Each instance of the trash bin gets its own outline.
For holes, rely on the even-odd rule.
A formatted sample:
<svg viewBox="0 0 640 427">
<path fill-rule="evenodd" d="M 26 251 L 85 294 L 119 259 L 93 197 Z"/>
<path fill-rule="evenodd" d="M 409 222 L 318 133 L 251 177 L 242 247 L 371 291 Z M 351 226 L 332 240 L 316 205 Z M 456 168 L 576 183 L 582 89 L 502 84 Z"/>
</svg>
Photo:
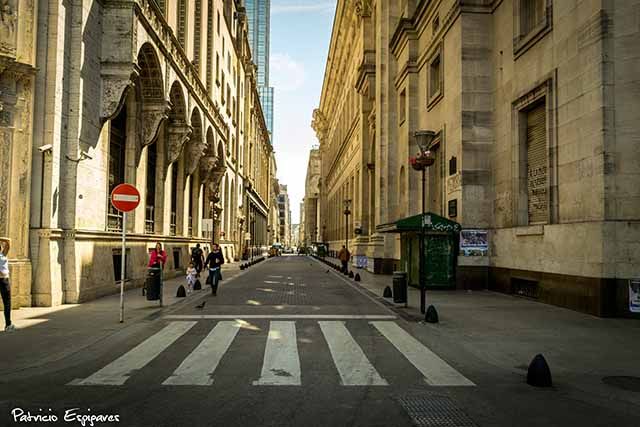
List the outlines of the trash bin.
<svg viewBox="0 0 640 427">
<path fill-rule="evenodd" d="M 407 303 L 407 272 L 401 271 L 397 271 L 393 273 L 393 297 L 394 303 Z"/>
<path fill-rule="evenodd" d="M 160 299 L 161 286 L 161 268 L 152 267 L 147 270 L 146 285 L 146 296 L 148 301 L 154 301 Z"/>
</svg>

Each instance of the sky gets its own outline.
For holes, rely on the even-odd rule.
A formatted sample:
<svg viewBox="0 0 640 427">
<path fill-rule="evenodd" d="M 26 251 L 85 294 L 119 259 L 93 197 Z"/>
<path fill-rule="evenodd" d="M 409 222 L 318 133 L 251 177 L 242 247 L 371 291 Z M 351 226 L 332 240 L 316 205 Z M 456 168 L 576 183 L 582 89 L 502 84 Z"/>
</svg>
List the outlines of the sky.
<svg viewBox="0 0 640 427">
<path fill-rule="evenodd" d="M 274 131 L 273 140 L 278 170 L 277 176 L 281 184 L 287 185 L 292 215 L 291 224 L 299 223 L 300 215 L 299 205 L 303 198 L 309 151 L 318 141 L 311 125 L 313 110 L 319 106 L 324 74 L 336 4 L 336 0 L 271 0 L 270 85 L 274 87 Z"/>
</svg>

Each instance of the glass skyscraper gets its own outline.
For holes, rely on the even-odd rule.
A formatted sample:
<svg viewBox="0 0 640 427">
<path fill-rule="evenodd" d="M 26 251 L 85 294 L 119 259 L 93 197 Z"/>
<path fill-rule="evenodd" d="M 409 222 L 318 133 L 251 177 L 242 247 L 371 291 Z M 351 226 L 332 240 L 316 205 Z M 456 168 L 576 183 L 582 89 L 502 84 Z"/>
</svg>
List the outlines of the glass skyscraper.
<svg viewBox="0 0 640 427">
<path fill-rule="evenodd" d="M 273 114 L 274 88 L 269 86 L 269 64 L 270 18 L 270 0 L 246 0 L 245 5 L 248 21 L 249 31 L 248 35 L 254 61 L 258 67 L 257 76 L 258 89 L 267 127 L 273 144 Z"/>
</svg>

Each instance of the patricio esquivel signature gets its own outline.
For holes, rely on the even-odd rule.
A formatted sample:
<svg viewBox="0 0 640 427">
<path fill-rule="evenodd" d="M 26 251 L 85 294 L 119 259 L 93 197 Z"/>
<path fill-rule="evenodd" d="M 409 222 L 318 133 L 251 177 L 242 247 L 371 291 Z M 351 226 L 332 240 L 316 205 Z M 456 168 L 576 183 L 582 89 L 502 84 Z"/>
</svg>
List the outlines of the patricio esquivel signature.
<svg viewBox="0 0 640 427">
<path fill-rule="evenodd" d="M 84 427 L 91 427 L 99 425 L 103 423 L 120 423 L 120 415 L 114 414 L 101 414 L 93 413 L 90 408 L 83 410 L 79 407 L 66 409 L 57 412 L 49 408 L 44 409 L 40 408 L 36 411 L 26 410 L 22 408 L 13 408 L 11 411 L 11 416 L 15 424 L 28 424 L 56 423 L 61 421 L 69 423 L 77 423 Z"/>
</svg>

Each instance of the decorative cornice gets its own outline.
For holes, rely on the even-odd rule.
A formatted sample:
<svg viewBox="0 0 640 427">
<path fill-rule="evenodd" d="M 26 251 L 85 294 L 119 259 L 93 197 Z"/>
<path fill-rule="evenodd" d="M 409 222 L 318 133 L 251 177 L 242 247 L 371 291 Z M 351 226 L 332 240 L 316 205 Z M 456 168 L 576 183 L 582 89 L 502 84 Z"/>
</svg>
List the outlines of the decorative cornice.
<svg viewBox="0 0 640 427">
<path fill-rule="evenodd" d="M 411 36 L 414 38 L 417 37 L 415 23 L 413 19 L 406 18 L 402 18 L 399 22 L 390 41 L 389 46 L 394 55 L 397 56 L 399 50 L 399 46 Z"/>
<path fill-rule="evenodd" d="M 167 146 L 166 163 L 168 165 L 176 161 L 180 156 L 186 143 L 189 139 L 192 133 L 192 127 L 183 122 L 179 122 L 177 123 L 170 123 L 167 127 L 167 135 L 166 142 Z"/>
<path fill-rule="evenodd" d="M 152 103 L 148 101 L 143 103 L 142 120 L 143 131 L 142 134 L 142 145 L 146 146 L 152 143 L 156 139 L 160 126 L 164 120 L 168 118 L 169 105 L 167 101 L 164 100 Z"/>
<path fill-rule="evenodd" d="M 324 115 L 320 109 L 315 109 L 313 113 L 313 117 L 311 126 L 315 131 L 317 135 L 318 140 L 322 143 L 326 137 L 327 129 L 327 121 Z"/>
<path fill-rule="evenodd" d="M 103 62 L 101 65 L 101 90 L 100 119 L 103 123 L 117 115 L 124 104 L 127 91 L 134 86 L 135 81 L 139 75 L 139 69 L 137 65 L 133 63 L 119 63 Z"/>
<path fill-rule="evenodd" d="M 356 12 L 360 19 L 361 18 L 370 17 L 371 15 L 372 8 L 371 7 L 371 0 L 355 0 L 355 6 Z"/>
</svg>

